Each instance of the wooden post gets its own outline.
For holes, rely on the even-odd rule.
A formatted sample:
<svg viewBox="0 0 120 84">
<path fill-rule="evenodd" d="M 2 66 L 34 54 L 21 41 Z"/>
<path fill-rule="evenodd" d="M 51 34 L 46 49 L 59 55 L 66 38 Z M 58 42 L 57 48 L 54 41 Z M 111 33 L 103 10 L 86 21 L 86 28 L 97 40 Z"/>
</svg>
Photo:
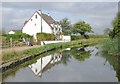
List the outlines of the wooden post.
<svg viewBox="0 0 120 84">
<path fill-rule="evenodd" d="M 12 48 L 12 38 L 10 38 L 10 45 Z"/>
</svg>

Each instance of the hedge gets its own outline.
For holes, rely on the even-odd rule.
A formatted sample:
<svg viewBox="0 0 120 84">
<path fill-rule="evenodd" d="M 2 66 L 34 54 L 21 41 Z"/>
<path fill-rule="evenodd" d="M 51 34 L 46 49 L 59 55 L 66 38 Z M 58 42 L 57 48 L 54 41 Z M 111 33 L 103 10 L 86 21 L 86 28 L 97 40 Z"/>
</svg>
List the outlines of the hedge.
<svg viewBox="0 0 120 84">
<path fill-rule="evenodd" d="M 104 35 L 87 35 L 88 38 L 108 38 L 110 36 Z M 83 36 L 77 35 L 79 36 L 73 35 L 71 35 L 71 40 L 78 40 L 85 39 L 85 37 Z"/>
<path fill-rule="evenodd" d="M 37 33 L 37 39 L 39 42 L 42 41 L 49 41 L 47 40 L 51 41 L 49 40 L 54 40 L 55 38 L 54 34 L 44 33 Z"/>
<path fill-rule="evenodd" d="M 15 40 L 13 41 L 20 40 L 23 38 L 27 39 L 25 38 L 30 38 L 31 36 L 27 34 L 23 33 L 17 33 L 13 34 L 1 34 L 1 36 L 5 36 L 6 37 L 6 41 L 10 41 L 10 37 L 11 38 Z"/>
<path fill-rule="evenodd" d="M 81 36 L 71 35 L 71 40 L 77 40 L 84 39 L 84 36 Z"/>
<path fill-rule="evenodd" d="M 89 36 L 88 34 L 89 38 L 108 38 L 110 36 L 106 35 L 94 35 L 90 34 Z"/>
</svg>

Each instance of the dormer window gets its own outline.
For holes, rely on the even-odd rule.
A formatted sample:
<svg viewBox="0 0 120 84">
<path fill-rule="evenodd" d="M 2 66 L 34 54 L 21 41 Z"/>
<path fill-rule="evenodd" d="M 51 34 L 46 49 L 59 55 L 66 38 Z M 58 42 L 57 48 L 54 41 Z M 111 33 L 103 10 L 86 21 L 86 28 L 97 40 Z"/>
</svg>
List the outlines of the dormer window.
<svg viewBox="0 0 120 84">
<path fill-rule="evenodd" d="M 35 15 L 36 20 L 37 19 L 37 15 Z"/>
</svg>

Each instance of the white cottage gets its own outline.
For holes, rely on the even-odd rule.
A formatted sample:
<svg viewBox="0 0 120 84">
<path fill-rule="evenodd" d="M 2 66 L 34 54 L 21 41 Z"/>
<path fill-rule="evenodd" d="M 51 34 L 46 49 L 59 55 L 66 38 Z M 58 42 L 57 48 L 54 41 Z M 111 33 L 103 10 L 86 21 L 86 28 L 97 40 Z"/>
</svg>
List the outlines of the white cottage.
<svg viewBox="0 0 120 84">
<path fill-rule="evenodd" d="M 11 30 L 6 34 L 15 34 L 17 32 L 21 32 L 21 30 Z"/>
<path fill-rule="evenodd" d="M 36 37 L 37 33 L 41 33 L 41 32 L 53 34 L 57 36 L 57 39 L 62 39 L 62 30 L 61 26 L 59 22 L 54 20 L 50 15 L 49 13 L 47 14 L 43 14 L 41 10 L 37 11 L 31 16 L 31 18 L 27 21 L 26 21 L 22 29 L 22 32 L 28 34 L 32 36 L 34 36 L 35 39 L 37 39 L 37 35 Z"/>
</svg>

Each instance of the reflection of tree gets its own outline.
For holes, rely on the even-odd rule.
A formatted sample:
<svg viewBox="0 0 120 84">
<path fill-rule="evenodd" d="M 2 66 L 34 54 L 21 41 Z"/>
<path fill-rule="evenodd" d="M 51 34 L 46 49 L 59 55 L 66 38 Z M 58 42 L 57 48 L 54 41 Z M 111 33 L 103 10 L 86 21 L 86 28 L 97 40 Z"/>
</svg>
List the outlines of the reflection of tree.
<svg viewBox="0 0 120 84">
<path fill-rule="evenodd" d="M 81 62 L 84 61 L 85 61 L 85 59 L 90 57 L 92 55 L 90 53 L 93 51 L 85 51 L 85 49 L 83 48 L 72 48 L 71 52 L 72 51 L 71 55 L 72 54 L 74 58 Z"/>
<path fill-rule="evenodd" d="M 71 58 L 71 52 L 69 51 L 63 51 L 62 54 L 61 63 L 64 63 L 62 64 L 67 65 L 67 62 L 69 62 Z"/>
<path fill-rule="evenodd" d="M 97 56 L 99 53 L 100 56 L 106 59 L 104 64 L 105 66 L 106 62 L 109 62 L 110 65 L 113 66 L 113 67 L 116 72 L 116 78 L 117 76 L 119 83 L 120 81 L 120 57 L 116 57 L 108 54 L 107 53 L 99 52 L 98 54 L 97 52 Z"/>
</svg>

